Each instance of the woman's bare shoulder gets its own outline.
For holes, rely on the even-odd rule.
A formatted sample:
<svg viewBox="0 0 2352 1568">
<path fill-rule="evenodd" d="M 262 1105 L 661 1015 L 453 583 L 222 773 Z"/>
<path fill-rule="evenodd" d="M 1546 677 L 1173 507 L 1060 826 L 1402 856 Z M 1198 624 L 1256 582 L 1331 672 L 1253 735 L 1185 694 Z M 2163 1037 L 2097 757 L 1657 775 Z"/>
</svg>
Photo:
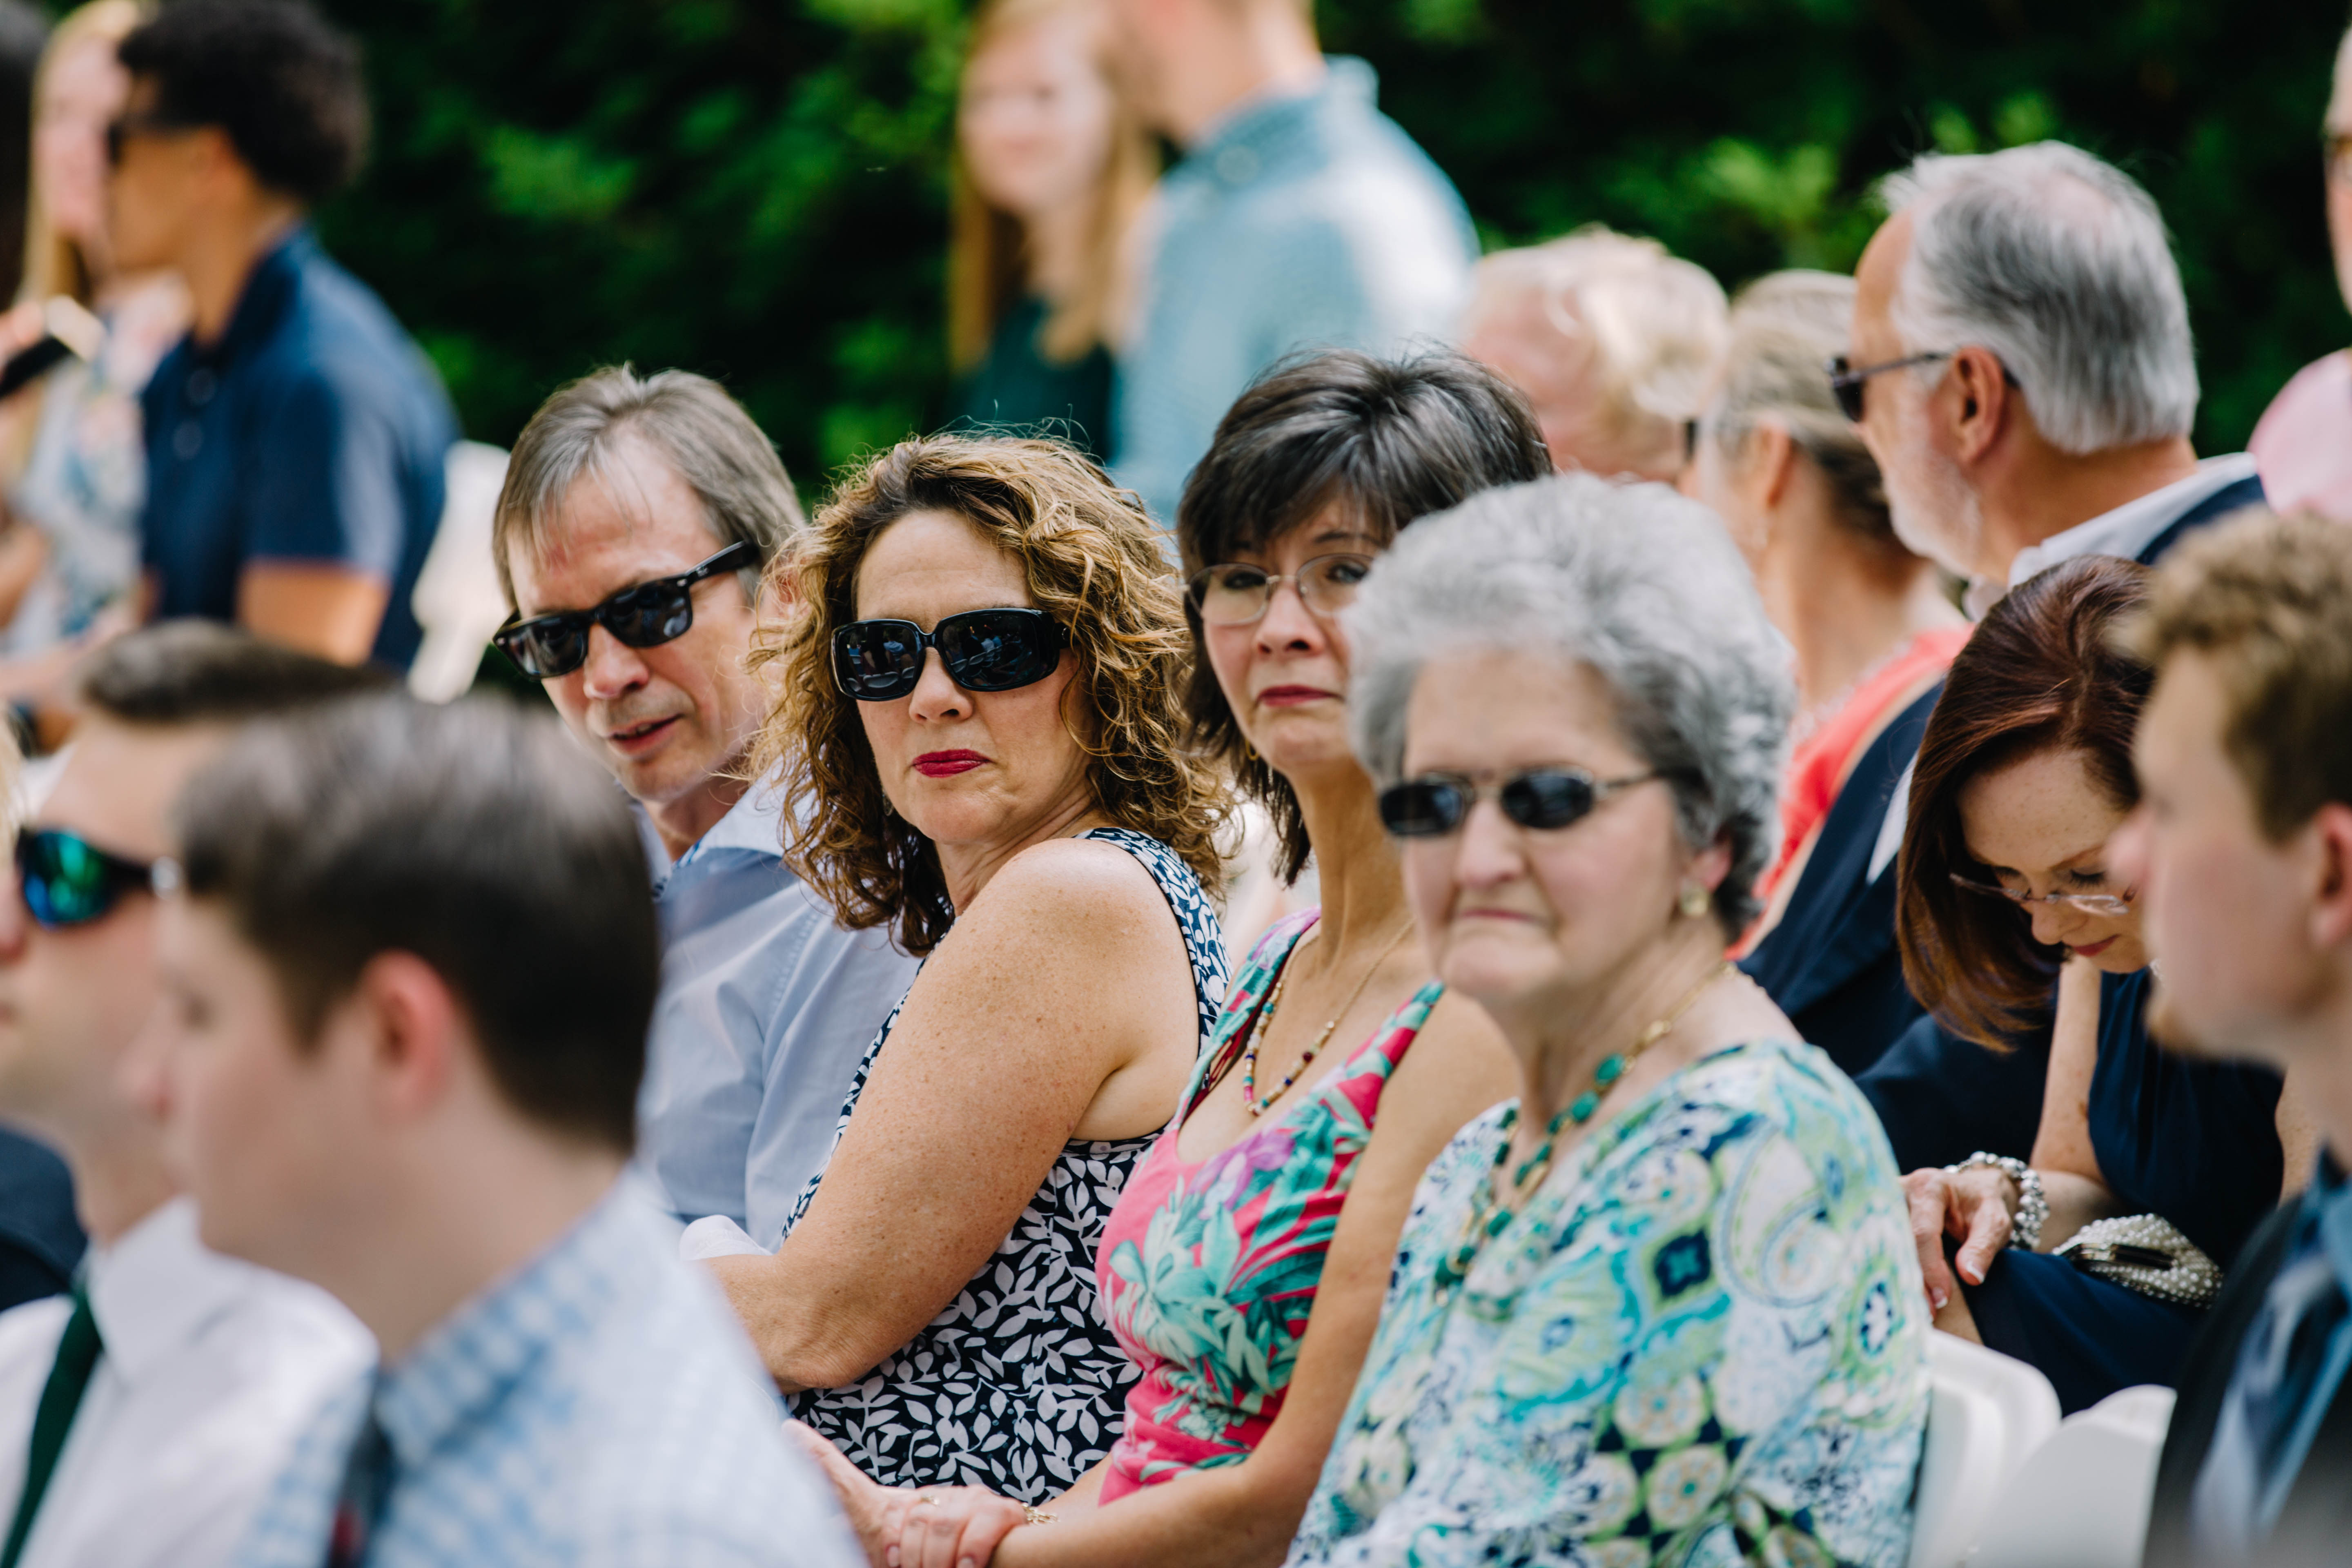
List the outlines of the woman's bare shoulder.
<svg viewBox="0 0 2352 1568">
<path fill-rule="evenodd" d="M 1057 968 L 1132 963 L 1138 941 L 1161 931 L 1178 935 L 1167 900 L 1149 869 L 1127 851 L 1101 840 L 1055 839 L 1027 847 L 1006 863 L 958 918 L 950 942 L 941 949 L 942 957 L 953 947 L 1017 950 L 1037 963 Z"/>
</svg>

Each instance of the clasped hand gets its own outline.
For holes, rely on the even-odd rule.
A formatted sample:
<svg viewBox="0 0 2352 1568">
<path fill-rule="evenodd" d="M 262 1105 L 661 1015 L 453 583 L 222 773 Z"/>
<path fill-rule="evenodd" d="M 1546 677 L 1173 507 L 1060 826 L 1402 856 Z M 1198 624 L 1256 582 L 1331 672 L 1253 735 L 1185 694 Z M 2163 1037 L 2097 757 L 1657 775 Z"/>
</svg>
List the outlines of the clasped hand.
<svg viewBox="0 0 2352 1568">
<path fill-rule="evenodd" d="M 984 1568 L 1004 1536 L 1025 1521 L 1023 1505 L 979 1487 L 887 1488 L 870 1479 L 822 1435 L 796 1420 L 785 1427 L 819 1463 L 833 1484 L 872 1568 Z"/>
</svg>

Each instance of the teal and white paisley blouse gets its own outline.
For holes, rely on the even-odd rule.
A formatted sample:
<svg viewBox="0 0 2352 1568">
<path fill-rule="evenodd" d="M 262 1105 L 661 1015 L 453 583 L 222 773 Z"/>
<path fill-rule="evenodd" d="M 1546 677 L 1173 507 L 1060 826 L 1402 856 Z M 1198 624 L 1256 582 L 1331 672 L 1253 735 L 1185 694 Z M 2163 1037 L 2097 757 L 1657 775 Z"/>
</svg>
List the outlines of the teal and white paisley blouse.
<svg viewBox="0 0 2352 1568">
<path fill-rule="evenodd" d="M 1418 1190 L 1375 1341 L 1287 1563 L 1316 1564 L 1800 1564 L 1841 1563 L 1899 1568 L 1907 1555 L 1913 1486 L 1928 1405 L 1924 1296 L 1897 1173 L 1877 1121 L 1853 1085 L 1815 1047 L 1767 1041 L 1725 1048 L 1685 1068 L 1561 1156 L 1536 1196 L 1476 1259 L 1465 1284 L 1441 1296 L 1434 1269 L 1459 1243 L 1505 1133 L 1501 1106 L 1466 1127 L 1432 1165 Z"/>
</svg>

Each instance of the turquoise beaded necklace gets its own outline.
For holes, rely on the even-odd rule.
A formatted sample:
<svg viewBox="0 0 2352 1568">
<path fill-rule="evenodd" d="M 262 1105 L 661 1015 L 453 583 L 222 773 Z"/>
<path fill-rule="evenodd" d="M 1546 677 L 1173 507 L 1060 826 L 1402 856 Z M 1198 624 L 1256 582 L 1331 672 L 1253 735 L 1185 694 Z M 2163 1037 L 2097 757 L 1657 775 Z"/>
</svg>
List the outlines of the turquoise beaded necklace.
<svg viewBox="0 0 2352 1568">
<path fill-rule="evenodd" d="M 1628 1048 L 1607 1057 L 1595 1069 L 1592 1084 L 1549 1120 L 1541 1144 L 1513 1173 L 1510 1189 L 1514 1203 L 1507 1205 L 1500 1200 L 1497 1177 L 1507 1163 L 1519 1108 L 1515 1104 L 1506 1110 L 1500 1124 L 1501 1142 L 1491 1167 L 1483 1179 L 1461 1243 L 1436 1265 L 1435 1287 L 1441 1296 L 1462 1285 L 1484 1246 L 1506 1228 L 1516 1213 L 1516 1201 L 1539 1187 L 1551 1164 L 1559 1135 L 1568 1125 L 1583 1126 L 1594 1117 L 1603 1099 L 1645 1051 L 1669 1033 L 1704 992 L 1736 968 L 1727 960 L 1683 996 L 1666 1015 L 1644 1027 Z"/>
</svg>

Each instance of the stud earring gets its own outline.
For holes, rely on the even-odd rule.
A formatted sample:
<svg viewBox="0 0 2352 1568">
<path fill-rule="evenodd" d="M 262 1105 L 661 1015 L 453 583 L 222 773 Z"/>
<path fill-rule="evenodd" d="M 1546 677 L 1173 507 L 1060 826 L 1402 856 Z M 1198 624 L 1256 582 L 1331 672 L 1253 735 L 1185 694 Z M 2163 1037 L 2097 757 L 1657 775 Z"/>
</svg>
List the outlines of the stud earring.
<svg viewBox="0 0 2352 1568">
<path fill-rule="evenodd" d="M 1678 899 L 1678 908 L 1684 916 L 1694 919 L 1703 918 L 1711 912 L 1712 905 L 1712 895 L 1710 890 L 1702 884 L 1690 883 L 1683 885 Z"/>
</svg>

